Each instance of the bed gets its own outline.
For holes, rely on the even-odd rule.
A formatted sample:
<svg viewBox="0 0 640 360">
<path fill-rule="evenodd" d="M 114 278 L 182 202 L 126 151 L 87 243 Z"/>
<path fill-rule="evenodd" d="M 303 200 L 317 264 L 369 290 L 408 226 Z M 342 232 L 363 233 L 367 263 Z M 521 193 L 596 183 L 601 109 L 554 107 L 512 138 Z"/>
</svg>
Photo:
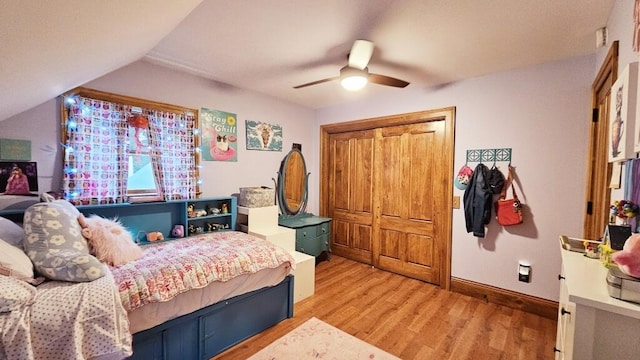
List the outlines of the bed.
<svg viewBox="0 0 640 360">
<path fill-rule="evenodd" d="M 119 289 L 121 300 L 128 313 L 133 340 L 134 358 L 175 358 L 208 359 L 237 343 L 293 315 L 293 277 L 289 275 L 295 262 L 285 250 L 245 233 L 232 231 L 194 236 L 179 240 L 145 246 L 143 258 L 116 269 L 111 269 Z M 156 283 L 165 284 L 169 278 L 174 285 L 169 291 L 160 291 L 149 279 L 161 279 Z M 212 253 L 215 248 L 215 265 L 206 270 L 206 255 L 199 259 L 199 255 Z M 191 268 L 191 277 L 180 273 L 189 267 L 186 263 L 202 265 L 201 272 Z M 234 264 L 243 269 L 235 273 L 226 270 L 232 267 L 219 264 Z M 269 256 L 262 256 L 263 252 L 253 245 L 266 246 Z M 149 283 L 139 288 L 134 285 L 139 284 L 143 278 Z M 163 259 L 162 268 L 154 267 L 159 258 Z M 222 269 L 214 276 L 216 265 Z M 215 278 L 207 284 L 207 275 Z M 149 287 L 154 287 L 157 291 L 149 293 Z M 176 253 L 181 255 L 168 262 Z M 193 287 L 187 290 L 185 284 Z M 185 257 L 190 260 L 183 263 Z"/>
<path fill-rule="evenodd" d="M 121 349 L 110 354 L 128 355 L 126 335 L 132 336 L 133 359 L 208 359 L 236 344 L 293 315 L 293 278 L 290 274 L 295 263 L 290 254 L 283 249 L 247 234 L 233 231 L 197 235 L 177 240 L 154 243 L 143 247 L 143 257 L 120 267 L 105 267 L 107 274 L 98 280 L 77 283 L 78 286 L 97 285 L 106 282 L 114 285 L 110 290 L 120 300 L 118 304 L 124 311 L 129 330 L 125 334 L 117 334 L 122 341 L 111 340 L 110 346 Z M 69 287 L 71 283 L 59 281 L 48 281 L 34 288 L 39 293 L 41 288 Z M 12 311 L 0 313 L 0 326 L 6 327 Z M 77 353 L 74 357 L 93 358 L 119 358 L 115 357 L 87 356 Z M 116 325 L 120 320 L 117 316 L 113 321 Z M 13 318 L 17 316 L 13 308 Z"/>
</svg>

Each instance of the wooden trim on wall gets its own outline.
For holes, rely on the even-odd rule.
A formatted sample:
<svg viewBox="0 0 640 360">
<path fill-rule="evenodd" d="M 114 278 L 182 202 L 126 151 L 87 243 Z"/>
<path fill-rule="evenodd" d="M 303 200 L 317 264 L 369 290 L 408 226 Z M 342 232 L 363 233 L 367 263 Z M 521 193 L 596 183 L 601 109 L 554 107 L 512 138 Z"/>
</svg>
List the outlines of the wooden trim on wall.
<svg viewBox="0 0 640 360">
<path fill-rule="evenodd" d="M 65 102 L 65 98 L 71 96 L 78 96 L 91 99 L 104 101 L 147 109 L 179 114 L 187 114 L 192 113 L 194 117 L 194 125 L 195 129 L 199 129 L 200 125 L 199 118 L 199 109 L 191 108 L 159 102 L 97 90 L 83 87 L 77 87 L 59 96 L 60 115 L 61 143 L 66 143 L 67 120 L 69 115 L 69 107 Z M 198 153 L 194 153 L 195 167 L 195 180 L 200 179 L 200 168 L 201 158 Z M 201 145 L 201 136 L 194 132 L 194 145 L 197 150 Z M 196 181 L 196 195 L 198 198 L 202 193 L 200 184 Z M 64 160 L 64 151 L 62 155 Z"/>
<path fill-rule="evenodd" d="M 557 321 L 558 311 L 558 302 L 553 301 L 532 296 L 479 283 L 453 277 L 451 279 L 451 291 L 457 292 L 466 295 L 485 300 L 485 301 L 524 311 Z"/>
<path fill-rule="evenodd" d="M 597 239 L 602 236 L 605 226 L 608 221 L 609 211 L 608 207 L 611 202 L 611 191 L 609 184 L 613 166 L 608 161 L 609 135 L 609 110 L 611 102 L 611 87 L 617 79 L 618 67 L 619 41 L 615 40 L 612 44 L 604 60 L 592 85 L 592 110 L 600 117 L 595 123 L 593 119 L 584 119 L 590 122 L 589 137 L 589 149 L 587 155 L 587 165 L 585 195 L 585 207 L 582 237 L 586 239 Z M 591 208 L 591 213 L 589 213 L 589 203 Z"/>
<path fill-rule="evenodd" d="M 198 109 L 191 108 L 175 105 L 139 98 L 123 95 L 108 92 L 82 87 L 78 87 L 63 94 L 62 96 L 76 95 L 88 98 L 105 101 L 144 108 L 176 113 L 184 113 L 188 111 L 193 113 L 197 122 L 199 118 L 199 113 Z"/>
</svg>

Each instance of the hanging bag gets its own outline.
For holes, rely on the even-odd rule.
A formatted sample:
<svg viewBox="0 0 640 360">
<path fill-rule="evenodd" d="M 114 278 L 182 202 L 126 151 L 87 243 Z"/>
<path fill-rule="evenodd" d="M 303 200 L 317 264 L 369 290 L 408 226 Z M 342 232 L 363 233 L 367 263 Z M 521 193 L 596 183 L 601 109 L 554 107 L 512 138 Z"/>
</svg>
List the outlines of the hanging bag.
<svg viewBox="0 0 640 360">
<path fill-rule="evenodd" d="M 519 200 L 514 187 L 512 184 L 512 169 L 509 164 L 508 171 L 508 176 L 501 191 L 500 196 L 495 205 L 496 215 L 497 220 L 500 225 L 505 226 L 516 225 L 523 222 L 522 211 L 522 205 Z M 506 199 L 506 193 L 510 185 L 512 189 L 512 199 Z"/>
</svg>

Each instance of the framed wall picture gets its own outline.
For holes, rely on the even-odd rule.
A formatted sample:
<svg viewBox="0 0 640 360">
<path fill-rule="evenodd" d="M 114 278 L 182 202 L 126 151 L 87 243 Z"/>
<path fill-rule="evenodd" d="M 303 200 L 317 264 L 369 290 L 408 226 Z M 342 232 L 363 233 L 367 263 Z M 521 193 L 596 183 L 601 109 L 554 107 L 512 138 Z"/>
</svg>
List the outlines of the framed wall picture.
<svg viewBox="0 0 640 360">
<path fill-rule="evenodd" d="M 205 161 L 214 161 L 237 162 L 237 114 L 206 108 L 200 108 L 200 122 L 202 141 L 201 145 L 202 153 L 202 159 Z"/>
<path fill-rule="evenodd" d="M 0 164 L 0 193 L 7 195 L 37 195 L 38 191 L 38 186 L 37 167 L 36 162 L 6 161 L 2 161 Z"/>
<path fill-rule="evenodd" d="M 634 157 L 634 152 L 636 125 L 636 113 L 638 74 L 638 62 L 634 62 L 627 65 L 616 81 L 613 85 L 611 91 L 611 96 L 612 102 L 610 108 L 609 120 L 608 153 L 608 161 L 613 162 L 622 161 Z"/>
<path fill-rule="evenodd" d="M 282 143 L 283 139 L 281 126 L 276 124 L 270 124 L 263 122 L 248 120 L 246 120 L 246 134 L 247 138 L 246 145 L 248 150 L 278 151 L 282 151 Z"/>
</svg>

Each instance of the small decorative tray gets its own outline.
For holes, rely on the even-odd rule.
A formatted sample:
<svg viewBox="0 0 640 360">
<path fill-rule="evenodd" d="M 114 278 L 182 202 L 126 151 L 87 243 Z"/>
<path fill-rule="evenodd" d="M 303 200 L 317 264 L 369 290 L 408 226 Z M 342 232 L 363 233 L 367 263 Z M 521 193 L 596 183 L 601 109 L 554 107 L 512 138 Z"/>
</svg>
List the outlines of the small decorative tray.
<svg viewBox="0 0 640 360">
<path fill-rule="evenodd" d="M 602 244 L 602 241 L 596 240 L 590 240 L 570 237 L 563 235 L 560 236 L 560 241 L 563 249 L 576 252 L 585 253 L 585 242 L 589 244 L 593 244 L 595 246 Z"/>
</svg>

